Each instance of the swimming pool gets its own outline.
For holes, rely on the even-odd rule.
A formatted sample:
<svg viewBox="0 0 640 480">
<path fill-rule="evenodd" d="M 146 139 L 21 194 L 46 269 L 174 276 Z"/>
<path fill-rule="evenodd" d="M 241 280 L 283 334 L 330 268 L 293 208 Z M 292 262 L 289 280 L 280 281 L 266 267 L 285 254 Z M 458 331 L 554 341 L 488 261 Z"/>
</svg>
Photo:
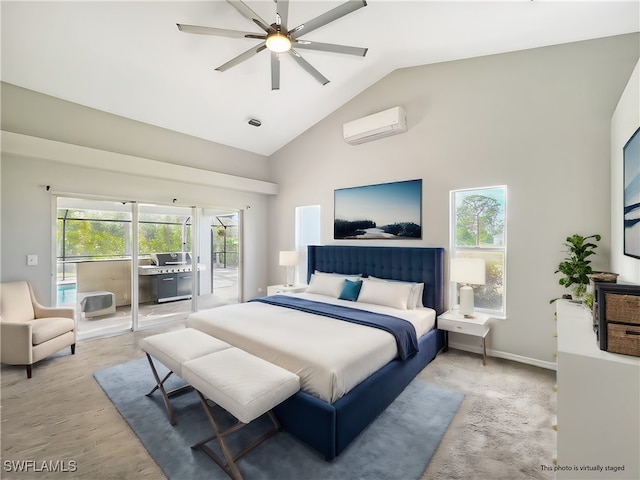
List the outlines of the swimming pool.
<svg viewBox="0 0 640 480">
<path fill-rule="evenodd" d="M 57 306 L 72 304 L 76 304 L 76 300 L 77 288 L 76 283 L 67 283 L 63 284 L 57 284 Z"/>
</svg>

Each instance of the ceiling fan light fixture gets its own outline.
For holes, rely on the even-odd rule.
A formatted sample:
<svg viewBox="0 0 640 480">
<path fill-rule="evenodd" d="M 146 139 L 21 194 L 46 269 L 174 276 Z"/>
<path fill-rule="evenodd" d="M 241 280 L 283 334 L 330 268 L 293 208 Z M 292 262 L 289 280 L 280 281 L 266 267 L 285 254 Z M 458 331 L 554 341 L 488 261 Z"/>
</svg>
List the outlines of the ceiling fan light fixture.
<svg viewBox="0 0 640 480">
<path fill-rule="evenodd" d="M 270 51 L 271 81 L 271 90 L 280 90 L 280 53 L 290 53 L 293 60 L 323 86 L 330 82 L 297 52 L 292 48 L 294 43 L 296 48 L 359 56 L 364 57 L 368 50 L 364 48 L 302 40 L 300 37 L 339 19 L 362 7 L 367 6 L 367 0 L 348 0 L 334 8 L 313 18 L 307 22 L 292 29 L 288 29 L 289 21 L 289 0 L 276 0 L 275 23 L 269 24 L 248 6 L 244 0 L 228 0 L 226 1 L 248 20 L 262 29 L 264 33 L 248 32 L 219 28 L 178 24 L 179 30 L 186 33 L 261 40 L 260 43 L 216 68 L 215 70 L 223 72 L 247 60 L 265 50 Z"/>
<path fill-rule="evenodd" d="M 287 36 L 277 32 L 271 34 L 267 36 L 266 41 L 266 47 L 270 50 L 277 53 L 281 53 L 289 51 L 291 48 L 291 41 Z"/>
</svg>

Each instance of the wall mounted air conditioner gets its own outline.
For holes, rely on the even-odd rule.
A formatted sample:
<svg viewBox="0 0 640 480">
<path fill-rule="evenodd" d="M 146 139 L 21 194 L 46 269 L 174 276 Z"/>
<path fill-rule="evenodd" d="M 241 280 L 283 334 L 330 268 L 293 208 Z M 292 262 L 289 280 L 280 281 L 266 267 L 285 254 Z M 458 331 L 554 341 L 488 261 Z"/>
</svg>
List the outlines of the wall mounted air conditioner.
<svg viewBox="0 0 640 480">
<path fill-rule="evenodd" d="M 348 143 L 352 145 L 360 144 L 381 138 L 406 132 L 407 131 L 406 118 L 406 111 L 401 107 L 394 107 L 350 122 L 344 123 L 343 128 L 344 140 Z"/>
</svg>

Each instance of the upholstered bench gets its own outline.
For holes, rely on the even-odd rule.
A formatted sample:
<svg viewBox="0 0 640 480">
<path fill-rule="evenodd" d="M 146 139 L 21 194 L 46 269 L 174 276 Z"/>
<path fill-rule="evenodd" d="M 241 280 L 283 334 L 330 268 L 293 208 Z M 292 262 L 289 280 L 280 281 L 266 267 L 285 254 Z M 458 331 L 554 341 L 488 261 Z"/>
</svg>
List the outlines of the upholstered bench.
<svg viewBox="0 0 640 480">
<path fill-rule="evenodd" d="M 142 339 L 141 348 L 146 354 L 157 385 L 146 395 L 149 396 L 157 390 L 161 392 L 170 423 L 175 426 L 176 421 L 169 397 L 191 390 L 191 385 L 186 385 L 167 393 L 164 384 L 173 373 L 182 378 L 182 366 L 185 362 L 225 349 L 232 348 L 229 344 L 197 330 L 189 328 L 153 335 Z M 169 373 L 161 380 L 155 367 L 152 357 L 161 363 L 169 369 Z"/>
<path fill-rule="evenodd" d="M 298 391 L 300 387 L 300 380 L 297 375 L 237 348 L 231 347 L 185 362 L 182 366 L 182 378 L 196 390 L 215 434 L 193 446 L 194 449 L 201 449 L 233 478 L 238 480 L 242 478 L 235 461 L 280 430 L 280 424 L 271 410 Z M 235 454 L 231 452 L 225 440 L 226 435 L 235 431 L 266 413 L 270 416 L 273 427 Z M 219 428 L 207 402 L 207 398 L 237 418 L 239 422 L 224 431 Z M 217 438 L 226 461 L 225 463 L 206 443 Z"/>
</svg>

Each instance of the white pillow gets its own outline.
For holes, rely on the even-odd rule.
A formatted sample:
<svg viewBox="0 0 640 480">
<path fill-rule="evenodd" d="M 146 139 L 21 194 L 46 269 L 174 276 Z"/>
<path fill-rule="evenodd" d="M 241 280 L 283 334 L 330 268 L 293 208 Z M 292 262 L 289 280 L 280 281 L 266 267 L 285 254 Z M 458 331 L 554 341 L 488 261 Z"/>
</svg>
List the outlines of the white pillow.
<svg viewBox="0 0 640 480">
<path fill-rule="evenodd" d="M 414 292 L 416 299 L 416 308 L 420 308 L 424 307 L 423 302 L 424 288 L 425 284 L 423 283 L 417 283 L 414 287 Z"/>
<path fill-rule="evenodd" d="M 386 306 L 403 310 L 407 310 L 410 297 L 412 293 L 412 284 L 401 282 L 373 281 L 364 281 L 359 295 L 357 301 L 360 302 L 369 303 Z"/>
<path fill-rule="evenodd" d="M 322 276 L 340 276 L 348 279 L 353 280 L 353 278 L 361 278 L 363 274 L 343 274 L 339 273 L 323 272 L 316 270 L 315 269 L 314 274 Z"/>
<path fill-rule="evenodd" d="M 323 272 L 316 270 L 315 269 L 313 275 L 326 276 L 333 276 L 333 273 L 329 272 Z"/>
<path fill-rule="evenodd" d="M 407 309 L 414 309 L 419 307 L 423 307 L 422 299 L 424 290 L 424 283 L 408 282 L 401 281 L 388 279 L 382 279 L 374 276 L 370 276 L 366 279 L 379 282 L 388 282 L 403 283 L 412 285 L 412 292 L 407 305 Z"/>
<path fill-rule="evenodd" d="M 334 298 L 338 298 L 344 285 L 345 277 L 340 276 L 312 274 L 309 284 L 306 290 L 306 293 L 314 293 L 329 296 Z"/>
</svg>

